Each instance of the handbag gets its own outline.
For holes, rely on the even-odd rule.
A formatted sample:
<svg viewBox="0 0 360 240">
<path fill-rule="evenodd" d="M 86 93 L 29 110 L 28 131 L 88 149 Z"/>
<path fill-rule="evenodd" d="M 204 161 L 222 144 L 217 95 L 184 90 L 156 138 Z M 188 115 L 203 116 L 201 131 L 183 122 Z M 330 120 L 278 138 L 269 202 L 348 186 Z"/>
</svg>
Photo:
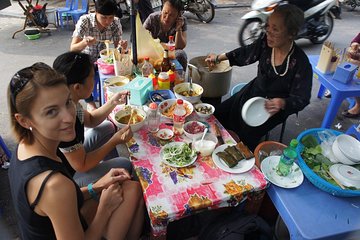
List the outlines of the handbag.
<svg viewBox="0 0 360 240">
<path fill-rule="evenodd" d="M 327 74 L 334 73 L 338 64 L 340 59 L 339 56 L 336 52 L 332 43 L 327 41 L 323 44 L 321 51 L 318 63 L 316 67 L 319 71 L 325 74 Z"/>
</svg>

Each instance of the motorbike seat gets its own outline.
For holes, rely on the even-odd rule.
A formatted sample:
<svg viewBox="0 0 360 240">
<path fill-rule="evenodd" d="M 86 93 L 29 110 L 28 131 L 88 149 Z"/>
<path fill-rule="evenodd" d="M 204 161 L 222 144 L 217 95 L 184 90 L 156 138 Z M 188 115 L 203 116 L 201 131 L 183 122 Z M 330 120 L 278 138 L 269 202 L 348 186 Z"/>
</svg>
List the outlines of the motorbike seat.
<svg viewBox="0 0 360 240">
<path fill-rule="evenodd" d="M 324 0 L 312 0 L 308 1 L 300 0 L 289 0 L 288 2 L 291 4 L 293 4 L 299 7 L 299 8 L 305 12 L 307 10 L 321 3 L 322 2 L 326 1 Z"/>
</svg>

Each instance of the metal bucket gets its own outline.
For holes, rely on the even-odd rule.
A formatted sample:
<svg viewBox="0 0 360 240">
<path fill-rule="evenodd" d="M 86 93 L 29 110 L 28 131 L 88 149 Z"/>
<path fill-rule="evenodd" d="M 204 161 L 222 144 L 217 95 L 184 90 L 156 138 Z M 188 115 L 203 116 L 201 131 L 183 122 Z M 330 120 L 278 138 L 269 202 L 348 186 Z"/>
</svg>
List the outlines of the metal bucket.
<svg viewBox="0 0 360 240">
<path fill-rule="evenodd" d="M 229 64 L 229 61 L 223 61 L 219 64 L 216 65 L 214 69 L 210 72 L 205 60 L 206 56 L 200 56 L 190 59 L 189 63 L 195 66 L 192 71 L 192 78 L 193 82 L 198 84 L 202 86 L 204 90 L 202 97 L 215 98 L 223 96 L 227 94 L 230 89 L 232 72 L 232 68 Z"/>
</svg>

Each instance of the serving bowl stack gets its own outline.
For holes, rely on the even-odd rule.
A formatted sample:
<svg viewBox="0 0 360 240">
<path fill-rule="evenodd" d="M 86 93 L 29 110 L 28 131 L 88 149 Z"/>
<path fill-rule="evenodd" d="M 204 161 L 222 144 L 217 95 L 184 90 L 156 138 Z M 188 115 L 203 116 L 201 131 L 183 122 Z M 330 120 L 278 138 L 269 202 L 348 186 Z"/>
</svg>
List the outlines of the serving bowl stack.
<svg viewBox="0 0 360 240">
<path fill-rule="evenodd" d="M 360 162 L 360 142 L 356 139 L 349 135 L 344 134 L 340 134 L 342 135 L 337 136 L 332 146 L 332 150 L 337 161 L 337 162 L 349 165 L 359 164 Z"/>
</svg>

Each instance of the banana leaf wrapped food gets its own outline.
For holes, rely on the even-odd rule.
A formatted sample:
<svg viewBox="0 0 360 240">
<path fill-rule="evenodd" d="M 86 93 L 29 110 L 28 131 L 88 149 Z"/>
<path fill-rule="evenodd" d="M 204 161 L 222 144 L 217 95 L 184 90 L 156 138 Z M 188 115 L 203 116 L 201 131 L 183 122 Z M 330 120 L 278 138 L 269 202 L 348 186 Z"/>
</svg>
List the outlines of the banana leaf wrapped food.
<svg viewBox="0 0 360 240">
<path fill-rule="evenodd" d="M 244 157 L 240 151 L 234 146 L 228 146 L 228 147 L 224 149 L 224 151 L 231 155 L 233 157 L 238 161 L 242 160 L 243 158 L 244 160 Z"/>
<path fill-rule="evenodd" d="M 237 148 L 240 152 L 241 150 L 241 152 L 245 158 L 245 159 L 249 159 L 254 157 L 253 153 L 252 153 L 246 145 L 242 142 L 238 142 L 236 145 Z"/>
<path fill-rule="evenodd" d="M 231 168 L 232 168 L 238 164 L 238 161 L 236 159 L 226 152 L 217 152 L 216 155 L 220 158 Z"/>
</svg>

